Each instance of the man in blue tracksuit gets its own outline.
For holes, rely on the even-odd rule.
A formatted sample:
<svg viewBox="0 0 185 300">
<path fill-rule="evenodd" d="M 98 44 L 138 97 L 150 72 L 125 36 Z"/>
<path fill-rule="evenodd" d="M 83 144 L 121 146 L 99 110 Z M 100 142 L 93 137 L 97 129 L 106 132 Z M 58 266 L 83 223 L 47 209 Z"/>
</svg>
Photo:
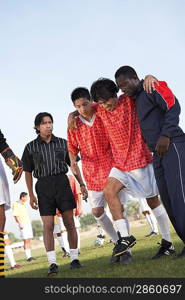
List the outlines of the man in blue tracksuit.
<svg viewBox="0 0 185 300">
<path fill-rule="evenodd" d="M 143 80 L 139 80 L 136 71 L 132 68 L 128 66 L 123 66 L 116 71 L 115 75 L 116 83 L 123 93 L 135 99 L 139 121 L 143 136 L 149 148 L 153 154 L 153 165 L 156 179 L 161 199 L 165 207 L 169 217 L 178 235 L 185 244 L 185 134 L 179 125 L 180 106 L 178 101 L 164 81 L 160 81 L 155 86 L 155 90 L 150 94 L 144 91 L 143 86 Z M 185 257 L 185 246 L 177 256 L 178 258 Z"/>
</svg>

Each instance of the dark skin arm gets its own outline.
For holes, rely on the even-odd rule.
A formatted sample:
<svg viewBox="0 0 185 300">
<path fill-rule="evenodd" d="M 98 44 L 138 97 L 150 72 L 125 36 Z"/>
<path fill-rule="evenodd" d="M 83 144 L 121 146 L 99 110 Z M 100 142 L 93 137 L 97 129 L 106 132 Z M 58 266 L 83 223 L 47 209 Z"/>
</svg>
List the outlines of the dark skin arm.
<svg viewBox="0 0 185 300">
<path fill-rule="evenodd" d="M 37 210 L 38 208 L 38 201 L 33 192 L 33 182 L 32 173 L 28 172 L 25 172 L 25 179 L 27 187 L 29 194 L 30 201 L 30 205 L 33 209 Z"/>
<path fill-rule="evenodd" d="M 77 155 L 75 155 L 70 151 L 69 150 L 69 154 L 71 165 L 70 167 L 73 174 L 77 180 L 80 185 L 80 187 L 82 195 L 83 200 L 86 200 L 88 196 L 88 192 L 82 178 L 81 172 L 76 161 Z"/>
<path fill-rule="evenodd" d="M 165 136 L 160 136 L 156 145 L 155 151 L 157 152 L 158 156 L 163 157 L 164 155 L 168 150 L 170 143 L 170 138 Z"/>
</svg>

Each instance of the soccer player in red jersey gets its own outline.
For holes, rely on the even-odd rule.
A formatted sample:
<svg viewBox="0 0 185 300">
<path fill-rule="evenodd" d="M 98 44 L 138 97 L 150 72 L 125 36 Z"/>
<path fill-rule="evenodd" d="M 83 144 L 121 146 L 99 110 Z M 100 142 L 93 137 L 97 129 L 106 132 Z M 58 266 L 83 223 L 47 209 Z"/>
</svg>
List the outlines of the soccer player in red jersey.
<svg viewBox="0 0 185 300">
<path fill-rule="evenodd" d="M 89 92 L 86 88 L 80 87 L 72 91 L 71 98 L 73 103 L 79 114 L 76 120 L 76 129 L 72 130 L 68 129 L 68 149 L 72 168 L 76 163 L 76 158 L 78 153 L 80 153 L 81 157 L 83 175 L 88 189 L 88 196 L 92 209 L 92 213 L 97 221 L 108 234 L 113 242 L 116 243 L 118 239 L 117 234 L 109 217 L 108 217 L 104 208 L 107 204 L 104 195 L 103 190 L 108 176 L 112 167 L 113 159 L 110 144 L 103 124 L 99 116 L 95 112 L 94 106 L 90 100 L 90 96 Z M 124 197 L 120 196 L 120 200 L 124 202 Z"/>
<path fill-rule="evenodd" d="M 113 250 L 113 256 L 119 256 L 136 243 L 136 239 L 128 233 L 125 221 L 122 214 L 122 210 L 118 194 L 122 190 L 138 198 L 146 198 L 149 205 L 157 219 L 162 236 L 162 244 L 160 250 L 153 258 L 158 258 L 164 255 L 168 255 L 174 252 L 174 248 L 171 242 L 168 219 L 166 212 L 159 200 L 158 195 L 158 190 L 155 179 L 152 163 L 152 156 L 142 137 L 141 131 L 136 111 L 135 105 L 133 100 L 127 96 L 121 95 L 118 99 L 117 95 L 118 89 L 115 83 L 111 79 L 101 78 L 93 83 L 91 87 L 91 96 L 93 100 L 99 104 L 96 109 L 96 113 L 101 119 L 105 127 L 110 142 L 113 159 L 113 165 L 104 189 L 105 196 L 109 205 L 110 210 L 112 214 L 116 228 L 119 233 L 120 238 Z"/>
</svg>

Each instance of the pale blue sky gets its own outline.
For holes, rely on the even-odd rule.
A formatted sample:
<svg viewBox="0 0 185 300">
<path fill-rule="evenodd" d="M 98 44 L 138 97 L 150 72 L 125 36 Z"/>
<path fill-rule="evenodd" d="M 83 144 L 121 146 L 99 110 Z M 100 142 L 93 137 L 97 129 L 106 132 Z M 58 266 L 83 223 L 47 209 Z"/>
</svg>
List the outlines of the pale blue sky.
<svg viewBox="0 0 185 300">
<path fill-rule="evenodd" d="M 38 112 L 47 111 L 53 114 L 55 120 L 54 125 L 54 133 L 59 136 L 66 137 L 66 122 L 68 114 L 73 108 L 70 98 L 71 91 L 78 86 L 85 86 L 89 88 L 92 82 L 100 77 L 108 77 L 114 80 L 114 72 L 122 65 L 129 65 L 135 68 L 141 79 L 147 74 L 154 74 L 158 79 L 166 80 L 181 103 L 182 112 L 180 125 L 185 129 L 185 121 L 183 121 L 185 110 L 184 74 L 185 64 L 184 56 L 185 50 L 185 23 L 184 18 L 185 0 L 165 0 L 161 1 L 141 0 L 96 0 L 92 1 L 78 0 L 58 1 L 60 0 L 46 1 L 10 0 L 4 1 L 0 0 L 0 90 L 1 112 L 1 129 L 15 152 L 21 157 L 25 144 L 36 137 L 33 128 L 33 120 Z M 7 174 L 10 184 L 10 189 L 12 201 L 16 200 L 20 192 L 26 189 L 23 177 L 15 187 L 11 182 L 12 178 L 10 170 L 6 167 Z M 16 232 L 15 225 L 10 212 L 7 215 L 7 230 Z M 39 213 L 28 208 L 32 219 L 39 217 Z M 88 204 L 84 210 L 89 211 Z"/>
</svg>

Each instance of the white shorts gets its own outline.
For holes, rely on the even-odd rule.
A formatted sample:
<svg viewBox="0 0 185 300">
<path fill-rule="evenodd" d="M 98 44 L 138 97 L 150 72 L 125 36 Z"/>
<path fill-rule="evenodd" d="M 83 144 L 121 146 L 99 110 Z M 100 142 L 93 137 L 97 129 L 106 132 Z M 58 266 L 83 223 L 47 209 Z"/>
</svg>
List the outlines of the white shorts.
<svg viewBox="0 0 185 300">
<path fill-rule="evenodd" d="M 26 224 L 22 225 L 24 226 L 23 229 L 20 230 L 21 234 L 21 238 L 24 239 L 32 239 L 33 237 L 33 233 L 31 223 Z"/>
<path fill-rule="evenodd" d="M 60 216 L 58 216 L 58 220 L 60 229 L 60 231 L 66 231 L 66 228 L 63 222 L 63 218 Z M 75 225 L 75 228 L 77 228 L 81 227 L 80 223 L 79 216 L 73 216 Z"/>
<path fill-rule="evenodd" d="M 0 158 L 0 205 L 5 205 L 5 210 L 10 209 L 11 206 L 10 201 L 10 197 L 8 181 L 6 175 L 3 164 Z"/>
<path fill-rule="evenodd" d="M 151 209 L 148 204 L 145 198 L 140 198 L 142 199 L 137 199 L 139 200 L 140 208 L 141 212 L 147 211 L 151 212 Z"/>
<path fill-rule="evenodd" d="M 104 193 L 103 191 L 94 191 L 90 190 L 89 192 L 88 190 L 88 195 L 89 203 L 91 207 L 92 208 L 101 207 L 105 207 L 107 206 L 107 202 L 105 198 Z M 122 204 L 124 205 L 127 201 L 127 196 L 124 194 L 127 194 L 123 191 L 125 190 L 121 190 L 118 195 L 121 203 Z"/>
<path fill-rule="evenodd" d="M 124 191 L 136 198 L 148 198 L 153 197 L 159 194 L 154 174 L 153 166 L 154 165 L 150 164 L 146 166 L 147 167 L 137 169 L 127 172 L 122 171 L 116 168 L 112 168 L 111 173 L 110 171 L 109 177 L 111 177 L 115 178 L 119 181 L 125 186 Z"/>
</svg>

